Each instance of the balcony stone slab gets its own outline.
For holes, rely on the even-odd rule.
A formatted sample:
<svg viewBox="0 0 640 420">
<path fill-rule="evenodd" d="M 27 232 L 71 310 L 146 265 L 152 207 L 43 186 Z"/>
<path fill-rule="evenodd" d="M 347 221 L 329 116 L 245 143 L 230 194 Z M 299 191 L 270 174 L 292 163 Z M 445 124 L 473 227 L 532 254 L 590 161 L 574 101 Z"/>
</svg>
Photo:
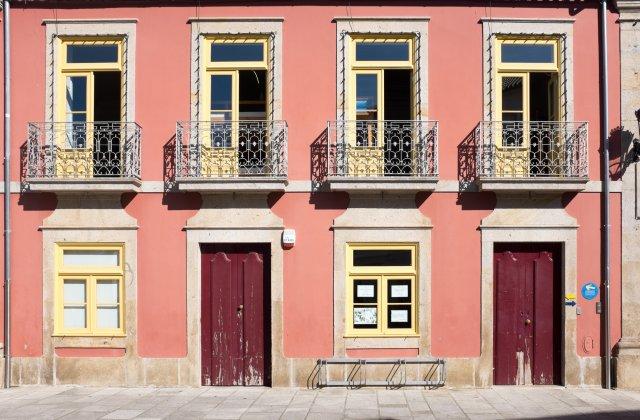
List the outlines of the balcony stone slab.
<svg viewBox="0 0 640 420">
<path fill-rule="evenodd" d="M 284 192 L 288 183 L 286 178 L 282 177 L 267 178 L 255 177 L 223 178 L 202 178 L 180 177 L 176 179 L 178 191 L 208 193 L 237 193 Z"/>
<path fill-rule="evenodd" d="M 496 193 L 513 194 L 530 193 L 539 194 L 552 194 L 570 192 L 579 192 L 585 190 L 589 181 L 588 177 L 543 177 L 538 178 L 534 177 L 522 178 L 492 177 L 478 177 L 476 181 L 480 191 L 492 191 Z"/>
<path fill-rule="evenodd" d="M 351 194 L 360 193 L 384 192 L 405 193 L 415 193 L 423 191 L 434 191 L 438 182 L 437 177 L 354 177 L 331 176 L 327 179 L 330 191 L 347 192 Z"/>
<path fill-rule="evenodd" d="M 27 178 L 25 183 L 26 187 L 26 191 L 35 192 L 46 192 L 60 194 L 70 194 L 93 193 L 97 194 L 104 193 L 117 193 L 140 192 L 141 182 L 138 178 L 36 178 Z"/>
</svg>

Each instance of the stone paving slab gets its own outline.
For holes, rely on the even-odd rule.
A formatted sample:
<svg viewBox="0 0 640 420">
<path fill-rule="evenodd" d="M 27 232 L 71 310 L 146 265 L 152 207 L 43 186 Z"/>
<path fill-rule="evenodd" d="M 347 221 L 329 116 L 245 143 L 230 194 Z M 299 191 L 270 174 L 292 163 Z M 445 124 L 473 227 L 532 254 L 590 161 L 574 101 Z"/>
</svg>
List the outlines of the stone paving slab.
<svg viewBox="0 0 640 420">
<path fill-rule="evenodd" d="M 484 389 L 448 389 L 428 390 L 413 388 L 392 390 L 377 388 L 350 390 L 340 388 L 319 390 L 253 387 L 249 388 L 215 387 L 187 388 L 107 388 L 68 386 L 25 386 L 0 391 L 0 419 L 194 419 L 282 419 L 286 420 L 379 419 L 495 419 L 507 418 L 600 419 L 640 419 L 640 392 L 594 388 L 532 387 L 496 387 Z"/>
</svg>

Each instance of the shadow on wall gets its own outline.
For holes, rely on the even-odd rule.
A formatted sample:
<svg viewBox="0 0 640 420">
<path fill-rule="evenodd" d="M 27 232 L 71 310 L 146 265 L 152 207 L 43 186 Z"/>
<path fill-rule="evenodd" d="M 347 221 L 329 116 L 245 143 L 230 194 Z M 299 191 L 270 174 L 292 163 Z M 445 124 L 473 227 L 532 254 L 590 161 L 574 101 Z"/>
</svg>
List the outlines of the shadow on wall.
<svg viewBox="0 0 640 420">
<path fill-rule="evenodd" d="M 329 157 L 328 144 L 328 133 L 326 127 L 310 145 L 310 161 L 311 187 L 312 193 L 318 192 L 326 189 L 326 184 L 328 173 L 328 161 Z"/>
<path fill-rule="evenodd" d="M 175 190 L 176 166 L 176 137 L 174 133 L 170 138 L 163 147 L 163 174 L 164 188 L 165 192 L 169 192 Z"/>
<path fill-rule="evenodd" d="M 477 166 L 476 157 L 478 144 L 477 133 L 477 127 L 474 127 L 458 145 L 458 174 L 459 188 L 461 192 L 475 191 L 475 182 L 477 170 Z"/>
<path fill-rule="evenodd" d="M 610 154 L 609 165 L 609 172 L 612 180 L 621 180 L 630 164 L 634 163 L 634 140 L 639 141 L 634 134 L 636 128 L 640 129 L 640 109 L 635 111 L 636 121 L 634 121 L 635 127 L 628 129 L 623 126 L 619 126 L 611 130 L 609 136 L 609 150 Z"/>
</svg>

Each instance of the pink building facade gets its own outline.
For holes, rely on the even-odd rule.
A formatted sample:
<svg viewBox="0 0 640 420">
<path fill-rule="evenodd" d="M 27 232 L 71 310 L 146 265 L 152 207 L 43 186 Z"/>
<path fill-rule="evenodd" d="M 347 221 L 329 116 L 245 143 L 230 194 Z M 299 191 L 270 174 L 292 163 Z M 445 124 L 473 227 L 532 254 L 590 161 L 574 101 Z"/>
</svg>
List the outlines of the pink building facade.
<svg viewBox="0 0 640 420">
<path fill-rule="evenodd" d="M 240 385 L 305 386 L 345 380 L 355 360 L 391 362 L 366 368 L 369 379 L 384 379 L 394 360 L 444 364 L 447 377 L 439 376 L 442 365 L 410 365 L 406 381 L 429 379 L 450 386 L 486 387 L 495 383 L 601 385 L 605 347 L 601 307 L 603 274 L 602 249 L 601 88 L 597 2 L 350 2 L 119 2 L 15 2 L 11 10 L 11 213 L 11 366 L 13 384 L 172 385 Z M 635 386 L 637 327 L 629 327 L 640 315 L 634 296 L 635 254 L 626 254 L 623 231 L 635 232 L 636 214 L 622 215 L 636 201 L 626 151 L 634 146 L 617 139 L 638 128 L 623 96 L 635 97 L 633 62 L 625 79 L 624 37 L 635 30 L 612 4 L 607 15 L 610 159 L 610 346 L 616 356 L 621 338 L 628 337 L 618 370 L 618 386 Z"/>
</svg>

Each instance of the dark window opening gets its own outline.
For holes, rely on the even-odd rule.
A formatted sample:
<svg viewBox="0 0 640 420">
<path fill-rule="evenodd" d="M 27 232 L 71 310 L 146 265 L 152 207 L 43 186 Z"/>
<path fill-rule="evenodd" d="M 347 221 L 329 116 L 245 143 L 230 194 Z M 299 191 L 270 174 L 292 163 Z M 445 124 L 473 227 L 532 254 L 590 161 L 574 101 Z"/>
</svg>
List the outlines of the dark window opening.
<svg viewBox="0 0 640 420">
<path fill-rule="evenodd" d="M 373 267 L 390 266 L 412 266 L 412 249 L 357 249 L 353 251 L 353 265 L 357 267 L 362 267 L 369 266 Z"/>
<path fill-rule="evenodd" d="M 121 127 L 119 123 L 121 119 L 121 73 L 117 71 L 94 72 L 94 118 L 93 139 L 94 177 L 116 177 L 121 175 L 122 166 L 121 141 Z"/>
<path fill-rule="evenodd" d="M 268 164 L 268 151 L 269 127 L 266 122 L 267 116 L 267 70 L 239 70 L 239 114 L 240 124 L 238 136 L 239 167 L 242 173 L 250 175 L 263 173 L 264 166 Z"/>
<path fill-rule="evenodd" d="M 416 169 L 413 162 L 415 133 L 412 121 L 412 70 L 384 70 L 384 117 L 385 121 L 384 134 L 384 151 L 385 175 L 410 175 Z"/>
</svg>

